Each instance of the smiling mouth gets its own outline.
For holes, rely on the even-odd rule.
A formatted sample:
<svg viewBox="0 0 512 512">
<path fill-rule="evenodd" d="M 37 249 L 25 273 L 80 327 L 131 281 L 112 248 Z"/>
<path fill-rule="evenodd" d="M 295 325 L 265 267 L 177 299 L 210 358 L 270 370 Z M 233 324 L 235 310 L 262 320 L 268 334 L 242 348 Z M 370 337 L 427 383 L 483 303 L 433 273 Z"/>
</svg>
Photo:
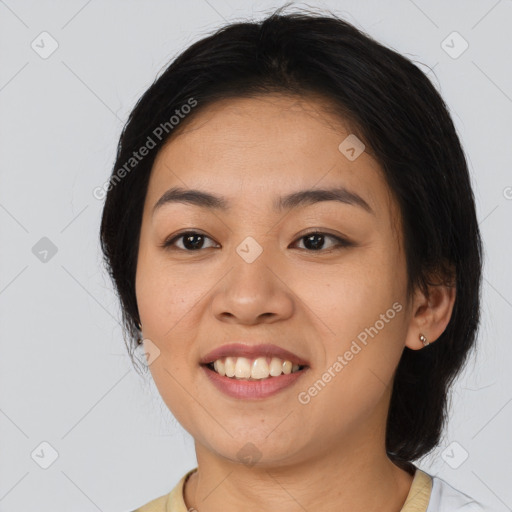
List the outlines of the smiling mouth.
<svg viewBox="0 0 512 512">
<path fill-rule="evenodd" d="M 294 364 L 290 361 L 276 357 L 259 357 L 255 358 L 237 357 L 231 357 L 227 356 L 202 365 L 221 376 L 237 380 L 254 381 L 271 379 L 285 375 L 300 372 L 308 367 L 305 365 Z"/>
</svg>

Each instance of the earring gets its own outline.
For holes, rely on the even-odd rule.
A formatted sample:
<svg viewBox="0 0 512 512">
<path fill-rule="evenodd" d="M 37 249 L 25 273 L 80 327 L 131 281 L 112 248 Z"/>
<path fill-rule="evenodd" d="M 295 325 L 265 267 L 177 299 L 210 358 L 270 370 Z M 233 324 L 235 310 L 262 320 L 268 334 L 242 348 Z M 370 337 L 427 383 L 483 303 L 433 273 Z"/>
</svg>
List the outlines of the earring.
<svg viewBox="0 0 512 512">
<path fill-rule="evenodd" d="M 422 342 L 425 347 L 429 345 L 429 343 L 424 335 L 420 333 L 419 336 L 420 341 Z"/>
</svg>

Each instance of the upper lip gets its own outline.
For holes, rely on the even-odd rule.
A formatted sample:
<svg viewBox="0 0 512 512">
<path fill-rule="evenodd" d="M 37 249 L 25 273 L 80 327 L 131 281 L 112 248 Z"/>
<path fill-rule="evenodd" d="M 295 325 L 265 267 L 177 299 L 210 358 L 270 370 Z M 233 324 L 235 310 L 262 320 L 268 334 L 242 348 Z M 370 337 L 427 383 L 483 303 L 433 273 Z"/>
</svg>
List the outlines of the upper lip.
<svg viewBox="0 0 512 512">
<path fill-rule="evenodd" d="M 266 357 L 275 357 L 292 362 L 301 366 L 309 366 L 308 362 L 295 354 L 285 349 L 272 344 L 264 344 L 252 345 L 240 343 L 229 343 L 216 348 L 200 359 L 200 364 L 208 364 L 224 357 L 245 357 L 249 358 Z"/>
</svg>

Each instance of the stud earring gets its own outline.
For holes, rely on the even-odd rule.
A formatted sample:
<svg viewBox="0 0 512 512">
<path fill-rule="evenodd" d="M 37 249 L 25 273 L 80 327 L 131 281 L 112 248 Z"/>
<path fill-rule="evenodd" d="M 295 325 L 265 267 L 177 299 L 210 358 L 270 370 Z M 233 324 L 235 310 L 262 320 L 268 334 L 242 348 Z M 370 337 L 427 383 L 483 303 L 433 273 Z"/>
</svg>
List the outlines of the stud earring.
<svg viewBox="0 0 512 512">
<path fill-rule="evenodd" d="M 143 338 L 141 335 L 137 341 L 138 345 L 142 345 L 143 343 Z M 142 326 L 139 322 L 138 324 L 139 330 L 142 331 Z"/>
<path fill-rule="evenodd" d="M 420 333 L 419 336 L 419 338 L 422 343 L 425 347 L 429 345 L 429 343 L 424 335 Z"/>
</svg>

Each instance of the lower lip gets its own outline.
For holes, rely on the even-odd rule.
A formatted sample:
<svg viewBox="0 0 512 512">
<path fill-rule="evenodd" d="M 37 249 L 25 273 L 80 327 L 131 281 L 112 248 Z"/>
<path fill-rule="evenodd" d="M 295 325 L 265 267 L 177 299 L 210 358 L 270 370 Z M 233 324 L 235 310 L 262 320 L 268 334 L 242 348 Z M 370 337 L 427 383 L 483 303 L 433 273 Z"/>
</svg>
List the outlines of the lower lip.
<svg viewBox="0 0 512 512">
<path fill-rule="evenodd" d="M 288 374 L 283 374 L 277 377 L 270 377 L 266 379 L 256 380 L 251 381 L 242 379 L 231 378 L 223 376 L 201 364 L 202 369 L 213 384 L 223 393 L 231 397 L 239 399 L 261 399 L 269 397 L 290 386 L 298 380 L 304 374 L 307 369 Z"/>
</svg>

